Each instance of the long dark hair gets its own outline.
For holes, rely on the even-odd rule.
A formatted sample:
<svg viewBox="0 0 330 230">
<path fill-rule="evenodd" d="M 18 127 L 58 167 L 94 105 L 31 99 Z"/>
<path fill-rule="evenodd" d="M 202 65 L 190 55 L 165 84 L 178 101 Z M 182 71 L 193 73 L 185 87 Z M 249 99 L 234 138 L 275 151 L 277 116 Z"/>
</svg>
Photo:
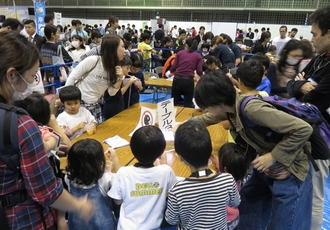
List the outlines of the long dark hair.
<svg viewBox="0 0 330 230">
<path fill-rule="evenodd" d="M 278 69 L 280 72 L 280 73 L 284 74 L 284 71 L 287 64 L 286 63 L 287 58 L 289 53 L 294 50 L 301 49 L 303 52 L 304 48 L 303 44 L 299 41 L 295 39 L 292 39 L 288 41 L 282 50 L 279 55 L 280 56 L 279 60 L 277 64 L 278 65 Z M 297 73 L 298 72 L 300 61 L 295 65 L 295 69 Z"/>
<path fill-rule="evenodd" d="M 108 74 L 110 80 L 110 84 L 115 84 L 117 80 L 116 69 L 115 71 L 115 66 L 119 65 L 118 55 L 117 54 L 117 50 L 120 44 L 120 41 L 124 41 L 123 40 L 120 36 L 116 35 L 108 35 L 102 38 L 101 48 L 100 55 L 102 59 L 103 68 Z"/>
<path fill-rule="evenodd" d="M 257 41 L 257 44 L 261 44 L 262 43 L 267 39 L 271 37 L 271 34 L 268 32 L 263 32 L 261 35 L 260 39 Z"/>
<path fill-rule="evenodd" d="M 186 45 L 189 47 L 188 52 L 193 52 L 197 50 L 198 44 L 197 40 L 196 40 L 191 37 L 190 37 L 186 39 Z"/>
<path fill-rule="evenodd" d="M 69 151 L 68 156 L 68 164 L 66 168 L 68 175 L 69 180 L 73 180 L 78 184 L 85 185 L 89 185 L 94 183 L 98 181 L 102 177 L 104 173 L 105 165 L 106 164 L 102 145 L 97 141 L 93 139 L 85 139 L 79 141 L 72 145 Z"/>
</svg>

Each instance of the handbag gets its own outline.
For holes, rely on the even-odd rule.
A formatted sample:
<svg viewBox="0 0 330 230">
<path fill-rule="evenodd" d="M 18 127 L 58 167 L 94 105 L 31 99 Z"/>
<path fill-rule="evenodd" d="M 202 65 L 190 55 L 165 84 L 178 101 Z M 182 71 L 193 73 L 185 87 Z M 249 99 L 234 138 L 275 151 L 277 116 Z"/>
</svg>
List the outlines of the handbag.
<svg viewBox="0 0 330 230">
<path fill-rule="evenodd" d="M 63 57 L 62 50 L 62 46 L 60 45 L 58 45 L 57 50 L 57 56 L 52 56 L 52 61 L 54 66 L 55 65 L 64 64 L 65 63 Z M 64 66 L 60 66 L 59 68 L 60 76 L 60 81 L 66 81 L 67 79 L 67 74 L 66 70 Z"/>
</svg>

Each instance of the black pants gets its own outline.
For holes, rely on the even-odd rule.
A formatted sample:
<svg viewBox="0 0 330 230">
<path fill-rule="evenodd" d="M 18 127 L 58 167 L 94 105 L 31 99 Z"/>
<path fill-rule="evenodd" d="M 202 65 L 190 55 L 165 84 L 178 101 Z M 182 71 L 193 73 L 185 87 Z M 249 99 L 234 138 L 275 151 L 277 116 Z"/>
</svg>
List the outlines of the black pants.
<svg viewBox="0 0 330 230">
<path fill-rule="evenodd" d="M 192 98 L 193 100 L 194 83 L 194 79 L 193 77 L 181 76 L 175 76 L 173 80 L 172 89 L 172 96 L 174 99 L 174 105 L 176 106 L 180 100 L 182 94 L 184 97 L 184 107 L 193 107 Z"/>
</svg>

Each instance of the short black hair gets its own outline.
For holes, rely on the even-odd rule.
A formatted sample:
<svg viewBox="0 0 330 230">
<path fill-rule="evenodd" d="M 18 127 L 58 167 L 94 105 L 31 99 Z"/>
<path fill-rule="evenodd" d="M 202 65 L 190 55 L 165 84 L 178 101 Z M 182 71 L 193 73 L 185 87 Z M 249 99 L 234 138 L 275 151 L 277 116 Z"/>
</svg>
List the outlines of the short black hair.
<svg viewBox="0 0 330 230">
<path fill-rule="evenodd" d="M 51 113 L 48 101 L 40 94 L 35 92 L 23 100 L 21 101 L 16 101 L 14 104 L 15 106 L 20 107 L 27 111 L 32 118 L 38 123 L 42 125 L 46 125 L 48 124 L 50 119 Z"/>
<path fill-rule="evenodd" d="M 186 34 L 186 31 L 183 29 L 179 31 L 179 36 L 182 34 Z"/>
<path fill-rule="evenodd" d="M 100 32 L 95 30 L 94 30 L 91 35 L 91 39 L 97 38 L 101 38 L 102 36 Z"/>
<path fill-rule="evenodd" d="M 217 60 L 217 58 L 213 56 L 209 56 L 206 61 L 205 64 L 207 65 L 211 65 L 213 63 L 218 66 L 220 67 L 220 62 L 218 58 Z"/>
<path fill-rule="evenodd" d="M 126 56 L 124 56 L 124 57 L 121 61 L 120 60 L 118 64 L 121 66 L 133 65 L 132 64 L 132 62 L 130 57 Z"/>
<path fill-rule="evenodd" d="M 246 158 L 245 155 L 245 150 L 240 146 L 234 143 L 224 143 L 226 144 L 222 145 L 218 152 L 219 164 L 219 168 L 220 172 L 225 172 L 229 173 L 233 176 L 236 181 L 241 180 L 243 180 L 247 172 L 248 167 L 248 163 Z"/>
<path fill-rule="evenodd" d="M 23 26 L 23 25 L 19 20 L 12 18 L 8 18 L 3 22 L 2 27 L 6 27 L 10 26 L 11 30 L 16 31 L 19 26 L 22 30 Z"/>
<path fill-rule="evenodd" d="M 166 44 L 168 42 L 172 42 L 173 41 L 171 37 L 167 36 L 166 35 L 163 39 L 163 43 Z"/>
<path fill-rule="evenodd" d="M 296 28 L 292 28 L 291 31 L 299 32 L 298 31 L 298 29 Z"/>
<path fill-rule="evenodd" d="M 277 47 L 275 45 L 271 45 L 268 49 L 268 52 L 272 52 L 277 50 Z"/>
<path fill-rule="evenodd" d="M 245 86 L 252 89 L 256 89 L 260 84 L 261 83 L 264 72 L 263 66 L 261 62 L 254 60 L 247 60 L 249 61 L 242 62 L 239 66 L 236 73 L 237 76 L 244 85 Z"/>
<path fill-rule="evenodd" d="M 263 66 L 264 66 L 266 70 L 268 69 L 270 65 L 270 61 L 268 57 L 264 54 L 261 52 L 259 52 L 257 53 L 250 58 L 249 60 L 255 60 L 261 62 Z"/>
<path fill-rule="evenodd" d="M 82 25 L 82 22 L 80 20 L 76 20 L 75 22 L 76 24 L 74 25 L 79 25 L 77 24 Z"/>
<path fill-rule="evenodd" d="M 236 91 L 231 81 L 227 76 L 222 73 L 216 72 L 209 72 L 203 76 L 200 80 L 196 86 L 194 90 L 194 94 L 197 105 L 202 109 L 206 109 L 208 107 L 223 105 L 228 106 L 234 106 L 236 99 Z"/>
<path fill-rule="evenodd" d="M 144 41 L 150 39 L 150 37 L 151 37 L 149 33 L 143 33 L 141 36 L 142 40 Z"/>
<path fill-rule="evenodd" d="M 80 89 L 76 86 L 72 85 L 68 86 L 66 86 L 61 89 L 59 93 L 59 97 L 62 103 L 67 102 L 65 101 L 70 101 L 77 100 L 81 101 L 81 93 Z"/>
<path fill-rule="evenodd" d="M 179 126 L 176 132 L 175 137 L 174 143 L 175 151 L 189 164 L 196 168 L 204 167 L 208 165 L 208 161 L 211 155 L 212 151 L 212 144 L 210 135 L 208 131 L 205 126 L 201 123 L 197 121 L 192 120 L 188 120 Z"/>
<path fill-rule="evenodd" d="M 132 46 L 132 42 L 128 41 L 125 41 L 124 44 L 125 49 L 127 50 L 129 46 Z"/>
<path fill-rule="evenodd" d="M 96 182 L 103 176 L 106 162 L 105 159 L 102 145 L 96 140 L 92 139 L 86 139 L 75 142 L 72 146 L 69 151 L 68 156 L 68 160 L 67 158 L 68 164 L 66 170 L 68 173 L 68 179 L 72 181 L 74 180 L 77 184 L 85 185 L 89 185 Z"/>
<path fill-rule="evenodd" d="M 159 28 L 163 28 L 163 24 L 159 24 L 158 26 Z"/>
<path fill-rule="evenodd" d="M 31 24 L 32 24 L 33 27 L 36 27 L 36 25 L 34 21 L 35 20 L 31 20 L 29 19 L 24 21 L 24 25 Z"/>
<path fill-rule="evenodd" d="M 50 21 L 54 20 L 54 15 L 52 14 L 48 14 L 46 15 L 45 15 L 44 19 L 44 23 L 49 23 Z"/>
<path fill-rule="evenodd" d="M 143 66 L 143 58 L 141 54 L 137 53 L 132 53 L 131 56 L 132 66 L 138 68 L 142 68 Z"/>
<path fill-rule="evenodd" d="M 129 32 L 123 34 L 123 39 L 126 41 L 132 41 L 132 37 L 131 33 L 127 33 Z"/>
<path fill-rule="evenodd" d="M 322 8 L 320 8 L 315 11 L 310 15 L 309 19 L 312 24 L 316 24 L 320 29 L 322 33 L 322 37 L 323 36 L 327 33 L 330 28 L 330 16 L 329 18 L 330 12 L 330 5 L 327 6 Z"/>
<path fill-rule="evenodd" d="M 203 44 L 202 42 L 201 49 L 206 48 L 209 50 L 210 46 L 210 44 L 205 42 Z"/>
<path fill-rule="evenodd" d="M 162 132 L 158 127 L 151 125 L 142 127 L 135 131 L 131 139 L 130 146 L 132 152 L 134 156 L 140 163 L 144 164 L 148 164 L 153 163 L 156 159 L 162 155 L 164 151 L 166 146 L 166 142 L 164 136 Z"/>
</svg>

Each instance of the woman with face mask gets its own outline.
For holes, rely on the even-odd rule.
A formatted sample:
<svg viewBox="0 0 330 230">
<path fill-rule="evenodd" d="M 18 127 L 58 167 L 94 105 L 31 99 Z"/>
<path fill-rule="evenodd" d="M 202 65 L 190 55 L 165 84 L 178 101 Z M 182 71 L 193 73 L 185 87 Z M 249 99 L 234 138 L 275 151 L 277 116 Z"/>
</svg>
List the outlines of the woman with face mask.
<svg viewBox="0 0 330 230">
<path fill-rule="evenodd" d="M 34 120 L 27 114 L 17 113 L 18 122 L 17 137 L 19 145 L 18 158 L 19 168 L 15 170 L 10 169 L 9 165 L 5 163 L 2 153 L 0 153 L 0 195 L 1 199 L 0 214 L 5 220 L 2 219 L 0 223 L 1 229 L 56 229 L 50 207 L 63 211 L 74 212 L 78 214 L 83 218 L 90 219 L 93 214 L 93 205 L 85 198 L 76 198 L 70 195 L 63 187 L 62 180 L 55 177 L 54 173 L 50 165 L 48 158 L 38 126 Z M 35 80 L 35 76 L 39 68 L 39 52 L 34 44 L 29 42 L 26 38 L 15 31 L 7 31 L 0 32 L 0 52 L 3 56 L 0 60 L 0 102 L 6 104 L 11 104 L 16 101 L 24 99 L 32 93 L 32 86 Z M 65 224 L 64 216 L 58 220 Z M 0 149 L 4 149 L 3 143 L 1 140 L 0 145 Z"/>
<path fill-rule="evenodd" d="M 44 29 L 45 36 L 44 40 L 44 44 L 41 49 L 40 53 L 42 66 L 48 66 L 53 65 L 53 61 L 52 57 L 55 56 L 59 56 L 58 49 L 59 44 L 58 43 L 60 38 L 60 34 L 57 29 L 54 25 L 46 25 Z M 46 71 L 45 69 L 43 76 L 44 84 L 48 84 L 53 83 L 54 77 L 54 70 L 52 69 L 47 69 Z M 62 45 L 61 49 L 64 63 L 70 62 L 74 61 L 64 48 Z M 49 91 L 49 93 L 52 93 L 52 87 Z M 59 77 L 60 75 L 60 71 L 58 75 Z"/>
<path fill-rule="evenodd" d="M 89 47 L 84 45 L 83 39 L 81 36 L 77 35 L 74 35 L 70 38 L 72 39 L 71 43 L 68 47 L 64 48 L 68 51 L 68 53 L 74 61 L 79 61 L 81 56 L 83 55 L 90 50 Z"/>
<path fill-rule="evenodd" d="M 298 40 L 293 39 L 287 42 L 287 43 L 279 55 L 279 59 L 272 63 L 267 71 L 267 76 L 271 82 L 271 95 L 278 95 L 284 97 L 289 98 L 289 94 L 287 93 L 286 86 L 289 81 L 294 78 L 299 72 L 299 67 L 304 56 L 304 47 L 302 43 Z"/>
</svg>

